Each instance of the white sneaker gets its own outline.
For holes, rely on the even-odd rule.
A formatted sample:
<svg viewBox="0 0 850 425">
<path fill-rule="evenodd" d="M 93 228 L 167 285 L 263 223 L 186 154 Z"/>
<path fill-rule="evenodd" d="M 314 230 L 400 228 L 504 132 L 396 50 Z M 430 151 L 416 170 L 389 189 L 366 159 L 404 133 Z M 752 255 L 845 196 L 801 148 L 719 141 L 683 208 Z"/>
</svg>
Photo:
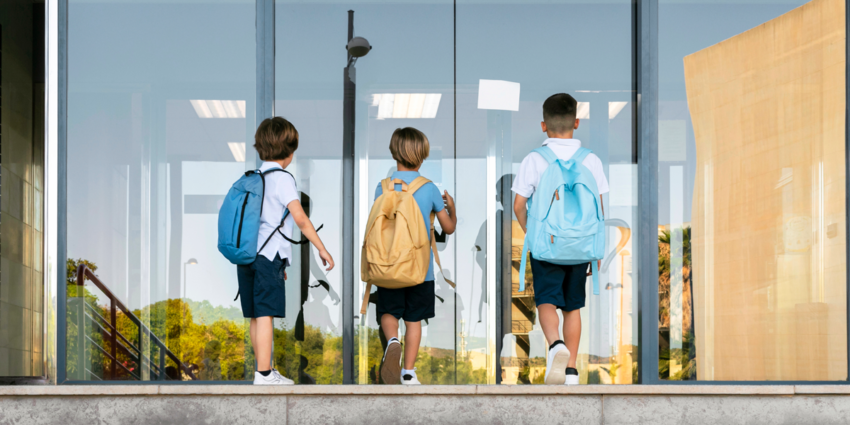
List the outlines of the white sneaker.
<svg viewBox="0 0 850 425">
<path fill-rule="evenodd" d="M 574 368 L 568 368 L 566 372 L 564 385 L 579 385 L 579 378 L 578 371 Z M 574 372 L 572 373 L 569 372 Z"/>
<path fill-rule="evenodd" d="M 272 370 L 272 374 L 276 376 L 279 380 L 283 381 L 284 385 L 293 385 L 294 381 L 290 379 L 285 377 L 281 374 L 274 368 L 270 370 Z"/>
<path fill-rule="evenodd" d="M 421 385 L 421 384 L 416 375 L 415 372 L 416 369 L 414 367 L 414 373 L 410 374 L 404 374 L 402 377 L 401 381 L 402 385 Z"/>
<path fill-rule="evenodd" d="M 400 364 L 402 352 L 401 344 L 397 338 L 392 338 L 388 343 L 381 366 L 380 373 L 384 384 L 399 384 L 401 380 L 401 366 Z"/>
<path fill-rule="evenodd" d="M 544 383 L 548 385 L 560 385 L 564 384 L 566 379 L 565 375 L 565 371 L 570 359 L 570 353 L 564 344 L 560 343 L 549 350 L 547 361 L 547 366 Z"/>
<path fill-rule="evenodd" d="M 253 385 L 290 385 L 294 382 L 292 381 L 285 378 L 281 379 L 283 377 L 275 373 L 271 373 L 267 376 L 263 376 L 260 372 L 255 372 L 255 375 Z M 286 381 L 282 380 L 286 379 Z"/>
</svg>

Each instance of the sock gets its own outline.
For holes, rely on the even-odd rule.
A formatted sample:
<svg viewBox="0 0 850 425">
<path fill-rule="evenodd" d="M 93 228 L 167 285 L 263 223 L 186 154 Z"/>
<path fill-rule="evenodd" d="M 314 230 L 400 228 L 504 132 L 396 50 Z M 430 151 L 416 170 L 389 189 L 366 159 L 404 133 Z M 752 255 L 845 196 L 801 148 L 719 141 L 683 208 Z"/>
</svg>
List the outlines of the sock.
<svg viewBox="0 0 850 425">
<path fill-rule="evenodd" d="M 409 370 L 402 368 L 401 373 L 402 377 L 405 377 L 405 379 L 408 374 L 411 378 L 416 377 L 415 368 L 413 370 Z"/>
<path fill-rule="evenodd" d="M 268 371 L 258 371 L 262 376 L 267 377 L 271 374 L 271 370 L 266 370 Z"/>
<path fill-rule="evenodd" d="M 560 344 L 565 345 L 563 341 L 562 340 L 558 340 L 554 342 L 549 346 L 549 348 L 550 350 L 554 348 L 556 345 Z"/>
<path fill-rule="evenodd" d="M 576 368 L 567 367 L 565 371 L 566 375 L 574 375 L 578 376 L 578 372 Z"/>
</svg>

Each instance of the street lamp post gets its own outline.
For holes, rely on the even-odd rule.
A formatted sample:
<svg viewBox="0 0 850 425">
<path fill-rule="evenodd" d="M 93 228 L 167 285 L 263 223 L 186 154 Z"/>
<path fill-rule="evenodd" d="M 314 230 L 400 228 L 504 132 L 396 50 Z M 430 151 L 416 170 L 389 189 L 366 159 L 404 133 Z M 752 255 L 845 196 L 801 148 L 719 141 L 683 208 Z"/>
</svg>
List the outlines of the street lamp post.
<svg viewBox="0 0 850 425">
<path fill-rule="evenodd" d="M 354 285 L 354 249 L 355 243 L 354 212 L 355 208 L 354 195 L 355 188 L 354 163 L 356 77 L 355 64 L 358 58 L 365 56 L 372 48 L 367 40 L 361 37 L 354 37 L 353 19 L 354 11 L 348 10 L 348 24 L 347 63 L 344 69 L 343 139 L 343 221 L 342 225 L 343 229 L 342 264 L 343 280 L 343 353 L 354 353 L 353 335 L 354 319 L 353 301 Z M 345 355 L 343 359 L 343 384 L 353 384 L 353 357 Z"/>
<path fill-rule="evenodd" d="M 189 265 L 197 265 L 198 261 L 194 258 L 190 258 L 183 266 L 184 271 L 183 276 L 183 298 L 185 304 L 187 284 L 186 273 L 186 266 Z"/>
</svg>

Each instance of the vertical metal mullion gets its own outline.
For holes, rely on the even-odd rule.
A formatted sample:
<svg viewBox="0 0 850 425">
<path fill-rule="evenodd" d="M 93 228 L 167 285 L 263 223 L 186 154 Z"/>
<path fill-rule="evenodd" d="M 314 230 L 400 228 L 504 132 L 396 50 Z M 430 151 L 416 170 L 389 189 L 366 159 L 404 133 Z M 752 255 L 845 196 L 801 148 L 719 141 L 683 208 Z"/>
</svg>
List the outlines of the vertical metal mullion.
<svg viewBox="0 0 850 425">
<path fill-rule="evenodd" d="M 274 91 L 275 87 L 274 74 L 275 70 L 274 15 L 274 0 L 256 0 L 256 90 L 257 106 L 256 121 L 257 126 L 263 119 L 274 116 Z"/>
<path fill-rule="evenodd" d="M 658 28 L 658 0 L 635 0 L 635 38 L 636 126 L 638 181 L 638 239 L 639 325 L 640 344 L 639 351 L 639 382 L 643 384 L 659 383 L 658 372 L 658 247 L 657 243 L 658 211 Z"/>
<path fill-rule="evenodd" d="M 56 172 L 55 187 L 49 190 L 56 190 L 56 223 L 55 228 L 51 230 L 56 232 L 56 260 L 54 264 L 56 276 L 56 321 L 58 329 L 56 331 L 56 383 L 63 383 L 66 379 L 66 336 L 67 331 L 66 320 L 66 301 L 67 296 L 66 287 L 67 229 L 67 111 L 68 63 L 68 0 L 57 0 L 57 7 L 57 71 L 57 85 L 49 90 L 57 90 L 57 100 L 56 143 L 57 153 L 55 158 L 47 158 L 56 164 L 55 168 Z"/>
<path fill-rule="evenodd" d="M 847 223 L 850 223 L 850 199 L 848 196 L 848 188 L 850 188 L 850 108 L 848 108 L 848 102 L 850 102 L 850 66 L 848 66 L 848 60 L 850 60 L 850 43 L 847 42 L 847 34 L 850 34 L 850 0 L 845 0 L 844 5 L 844 117 L 844 228 L 845 264 L 850 264 L 850 252 L 846 248 L 850 243 L 850 232 L 847 231 Z M 849 269 L 845 271 L 845 294 L 846 298 L 844 306 L 845 310 L 844 312 L 847 322 L 847 346 L 845 350 L 844 355 L 847 361 L 847 375 L 846 380 L 850 380 L 850 314 L 848 314 L 847 309 L 850 305 L 850 287 L 847 287 L 847 283 L 850 282 L 850 275 L 847 275 Z"/>
</svg>

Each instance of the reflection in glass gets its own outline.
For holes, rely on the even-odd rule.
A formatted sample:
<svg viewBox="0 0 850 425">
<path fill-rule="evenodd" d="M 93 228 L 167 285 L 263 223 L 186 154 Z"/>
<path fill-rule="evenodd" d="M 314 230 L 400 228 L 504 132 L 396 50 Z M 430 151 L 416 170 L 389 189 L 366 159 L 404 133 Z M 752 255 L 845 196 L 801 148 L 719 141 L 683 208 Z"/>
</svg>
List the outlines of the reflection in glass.
<svg viewBox="0 0 850 425">
<path fill-rule="evenodd" d="M 254 369 L 247 324 L 234 297 L 237 288 L 236 269 L 216 250 L 217 216 L 220 203 L 232 183 L 257 160 L 251 145 L 255 126 L 255 8 L 253 3 L 209 3 L 91 2 L 72 0 L 69 4 L 69 45 L 68 146 L 67 323 L 67 375 L 70 380 L 243 380 Z"/>
<path fill-rule="evenodd" d="M 659 378 L 673 380 L 843 380 L 847 378 L 845 216 L 845 23 L 844 2 L 835 0 L 744 2 L 722 4 L 660 1 L 659 222 Z"/>
<path fill-rule="evenodd" d="M 531 282 L 531 270 L 518 271 L 524 235 L 513 214 L 510 185 L 522 159 L 547 138 L 540 128 L 543 101 L 554 93 L 569 92 L 579 101 L 577 117 L 583 121 L 574 136 L 601 158 L 612 190 L 603 196 L 608 234 L 606 244 L 611 249 L 603 261 L 600 295 L 594 297 L 588 289 L 587 307 L 581 310 L 583 327 L 578 356 L 579 382 L 625 384 L 637 382 L 637 290 L 632 263 L 634 252 L 631 230 L 636 224 L 636 172 L 632 130 L 632 4 L 628 0 L 599 3 L 558 2 L 539 5 L 506 2 L 486 3 L 459 1 L 457 8 L 457 129 L 458 183 L 458 198 L 474 199 L 457 204 L 463 223 L 458 228 L 458 241 L 469 240 L 458 248 L 458 261 L 470 250 L 476 266 L 476 279 L 480 279 L 481 296 L 475 295 L 473 308 L 476 312 L 491 310 L 491 317 L 498 318 L 499 381 L 506 384 L 531 384 L 544 382 L 548 345 L 540 327 L 531 284 L 522 292 L 518 292 L 519 273 L 526 273 L 526 282 Z M 503 282 L 498 294 L 484 297 L 485 288 L 496 288 L 497 282 Z M 515 88 L 519 89 L 516 107 L 509 106 Z M 483 91 L 488 87 L 497 87 L 494 97 Z M 492 84 L 487 80 L 510 82 L 516 85 Z M 571 28 L 567 37 L 563 31 L 565 26 Z M 477 313 L 472 318 L 487 316 Z"/>
<path fill-rule="evenodd" d="M 0 6 L 0 102 L 0 173 L 2 177 L 2 195 L 0 199 L 0 271 L 0 377 L 40 377 L 45 375 L 43 348 L 43 275 L 44 121 L 44 3 L 2 2 Z"/>
</svg>

